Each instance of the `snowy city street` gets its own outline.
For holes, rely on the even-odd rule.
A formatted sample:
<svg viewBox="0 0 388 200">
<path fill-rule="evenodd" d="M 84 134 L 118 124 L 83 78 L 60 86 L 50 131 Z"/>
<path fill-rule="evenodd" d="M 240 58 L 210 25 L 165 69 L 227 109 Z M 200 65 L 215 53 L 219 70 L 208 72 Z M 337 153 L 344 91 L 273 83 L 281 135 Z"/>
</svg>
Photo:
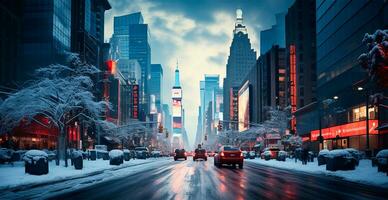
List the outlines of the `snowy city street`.
<svg viewBox="0 0 388 200">
<path fill-rule="evenodd" d="M 0 0 L 0 135 L 0 200 L 261 200 L 388 200 L 388 0 Z"/>
<path fill-rule="evenodd" d="M 382 172 L 368 179 L 372 182 L 379 177 L 381 186 L 377 187 L 371 183 L 367 184 L 344 181 L 338 177 L 326 175 L 322 173 L 306 172 L 302 170 L 295 171 L 285 167 L 281 169 L 285 162 L 275 161 L 269 162 L 257 158 L 253 160 L 247 160 L 243 170 L 227 166 L 216 168 L 213 164 L 212 158 L 207 161 L 193 161 L 191 159 L 175 161 L 171 158 L 165 158 L 129 161 L 123 168 L 112 170 L 106 170 L 102 173 L 74 179 L 65 180 L 55 183 L 31 187 L 17 187 L 17 189 L 0 189 L 0 199 L 19 199 L 28 195 L 28 199 L 113 199 L 216 199 L 280 199 L 286 195 L 290 199 L 311 199 L 317 197 L 325 199 L 384 199 L 388 194 L 388 180 Z M 314 167 L 316 163 L 310 163 L 309 169 Z M 278 166 L 270 167 L 267 163 L 271 163 Z M 303 167 L 299 161 L 298 166 Z M 292 159 L 289 163 L 295 163 Z M 339 186 L 342 190 L 336 190 Z"/>
</svg>

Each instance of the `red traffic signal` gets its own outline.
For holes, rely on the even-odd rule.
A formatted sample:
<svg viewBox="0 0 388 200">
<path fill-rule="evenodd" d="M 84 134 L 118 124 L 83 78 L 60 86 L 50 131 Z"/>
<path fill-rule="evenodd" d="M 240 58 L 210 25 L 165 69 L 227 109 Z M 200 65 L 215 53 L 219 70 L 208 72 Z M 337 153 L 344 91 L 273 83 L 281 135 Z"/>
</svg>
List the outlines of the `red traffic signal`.
<svg viewBox="0 0 388 200">
<path fill-rule="evenodd" d="M 163 129 L 164 129 L 162 125 L 160 125 L 159 128 L 159 133 L 163 133 Z"/>
</svg>

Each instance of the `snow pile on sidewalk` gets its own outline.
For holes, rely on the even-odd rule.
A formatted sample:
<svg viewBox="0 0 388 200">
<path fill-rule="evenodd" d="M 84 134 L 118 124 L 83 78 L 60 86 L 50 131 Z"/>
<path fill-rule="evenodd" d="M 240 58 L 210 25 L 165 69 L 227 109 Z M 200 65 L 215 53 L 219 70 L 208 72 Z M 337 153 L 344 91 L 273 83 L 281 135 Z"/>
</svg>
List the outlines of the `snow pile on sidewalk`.
<svg viewBox="0 0 388 200">
<path fill-rule="evenodd" d="M 84 167 L 82 170 L 75 170 L 73 165 L 72 167 L 69 162 L 68 168 L 64 167 L 64 163 L 62 161 L 60 166 L 56 166 L 55 161 L 51 161 L 49 164 L 49 172 L 47 175 L 43 175 L 39 176 L 26 174 L 23 162 L 15 162 L 13 166 L 8 164 L 0 165 L 0 190 L 3 189 L 25 185 L 33 184 L 37 184 L 49 182 L 54 181 L 59 181 L 92 175 L 103 172 L 106 170 L 112 170 L 119 169 L 125 167 L 129 167 L 135 165 L 158 161 L 153 159 L 141 160 L 131 160 L 120 165 L 116 166 L 109 165 L 109 160 L 98 159 L 97 161 L 86 160 L 85 159 L 83 163 Z"/>
<path fill-rule="evenodd" d="M 113 151 L 112 149 L 109 153 L 109 156 L 111 159 L 119 157 L 122 157 L 123 155 L 123 151 L 115 149 Z"/>
<path fill-rule="evenodd" d="M 299 160 L 296 164 L 294 159 L 287 159 L 285 162 L 273 160 L 265 161 L 265 160 L 257 158 L 253 160 L 244 160 L 247 162 L 257 163 L 263 165 L 275 167 L 284 169 L 288 169 L 318 174 L 322 174 L 339 177 L 349 181 L 358 182 L 366 184 L 376 185 L 388 188 L 388 177 L 385 173 L 377 172 L 377 168 L 371 166 L 371 160 L 360 160 L 359 166 L 356 166 L 356 170 L 344 171 L 336 171 L 334 172 L 326 170 L 326 165 L 318 166 L 316 158 L 313 162 L 308 162 L 307 165 L 303 165 Z"/>
</svg>

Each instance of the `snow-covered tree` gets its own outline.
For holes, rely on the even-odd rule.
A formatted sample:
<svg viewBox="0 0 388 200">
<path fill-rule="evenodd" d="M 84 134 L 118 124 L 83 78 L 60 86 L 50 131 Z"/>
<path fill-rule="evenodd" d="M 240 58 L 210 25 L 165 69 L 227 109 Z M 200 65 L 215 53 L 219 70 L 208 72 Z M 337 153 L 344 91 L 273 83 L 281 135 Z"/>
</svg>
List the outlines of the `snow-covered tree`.
<svg viewBox="0 0 388 200">
<path fill-rule="evenodd" d="M 369 79 L 373 82 L 377 83 L 377 85 L 383 88 L 388 88 L 388 80 L 386 77 L 388 73 L 388 29 L 384 30 L 376 30 L 374 34 L 370 34 L 366 33 L 362 41 L 367 47 L 368 52 L 364 53 L 359 56 L 358 60 L 360 64 L 364 69 L 368 71 L 369 75 Z"/>
<path fill-rule="evenodd" d="M 105 101 L 95 101 L 95 97 L 91 91 L 93 87 L 92 75 L 101 72 L 93 66 L 82 63 L 76 54 L 71 53 L 67 53 L 67 58 L 68 65 L 53 64 L 36 70 L 35 75 L 36 79 L 27 82 L 26 86 L 10 95 L 3 102 L 0 107 L 0 122 L 1 128 L 0 133 L 10 132 L 14 128 L 20 125 L 21 121 L 28 123 L 32 121 L 40 123 L 35 117 L 42 116 L 48 119 L 51 125 L 55 127 L 59 130 L 58 145 L 60 159 L 65 157 L 66 135 L 65 129 L 66 125 L 79 115 L 81 115 L 94 122 L 104 130 L 104 126 L 112 126 L 112 124 L 99 120 L 101 116 L 110 107 Z"/>
</svg>

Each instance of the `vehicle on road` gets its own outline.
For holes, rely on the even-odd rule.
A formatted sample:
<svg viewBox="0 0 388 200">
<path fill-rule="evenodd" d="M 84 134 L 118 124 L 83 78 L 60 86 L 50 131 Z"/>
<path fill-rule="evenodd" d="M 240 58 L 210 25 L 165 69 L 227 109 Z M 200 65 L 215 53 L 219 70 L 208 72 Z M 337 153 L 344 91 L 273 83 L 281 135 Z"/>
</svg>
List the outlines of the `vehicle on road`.
<svg viewBox="0 0 388 200">
<path fill-rule="evenodd" d="M 146 159 L 150 157 L 148 148 L 146 147 L 136 147 L 135 150 L 136 154 L 136 158 L 139 159 Z"/>
<path fill-rule="evenodd" d="M 205 149 L 196 149 L 194 153 L 193 160 L 194 161 L 199 160 L 197 159 L 201 159 L 207 161 L 207 154 Z"/>
<path fill-rule="evenodd" d="M 265 159 L 266 156 L 268 158 L 269 155 L 269 159 L 276 159 L 278 155 L 278 153 L 280 150 L 279 148 L 275 147 L 271 147 L 269 148 L 265 148 L 262 154 L 261 155 L 261 159 Z"/>
<path fill-rule="evenodd" d="M 249 151 L 248 153 L 248 157 L 251 159 L 255 159 L 256 156 L 256 152 L 254 151 Z"/>
<path fill-rule="evenodd" d="M 247 151 L 242 151 L 242 156 L 243 154 L 244 159 L 247 159 L 249 156 Z"/>
<path fill-rule="evenodd" d="M 187 160 L 187 154 L 185 150 L 186 149 L 176 149 L 175 152 L 174 156 L 174 160 L 177 161 L 178 159 L 182 159 L 182 158 L 186 160 Z"/>
<path fill-rule="evenodd" d="M 151 152 L 151 157 L 158 158 L 156 157 L 161 157 L 161 151 L 157 150 L 155 150 Z"/>
<path fill-rule="evenodd" d="M 226 145 L 225 146 L 221 146 L 221 147 L 216 155 L 215 154 L 214 160 L 214 164 L 216 167 L 220 167 L 224 164 L 234 165 L 234 166 L 238 165 L 241 170 L 243 167 L 243 163 L 244 159 L 242 151 L 237 147 Z"/>
</svg>

